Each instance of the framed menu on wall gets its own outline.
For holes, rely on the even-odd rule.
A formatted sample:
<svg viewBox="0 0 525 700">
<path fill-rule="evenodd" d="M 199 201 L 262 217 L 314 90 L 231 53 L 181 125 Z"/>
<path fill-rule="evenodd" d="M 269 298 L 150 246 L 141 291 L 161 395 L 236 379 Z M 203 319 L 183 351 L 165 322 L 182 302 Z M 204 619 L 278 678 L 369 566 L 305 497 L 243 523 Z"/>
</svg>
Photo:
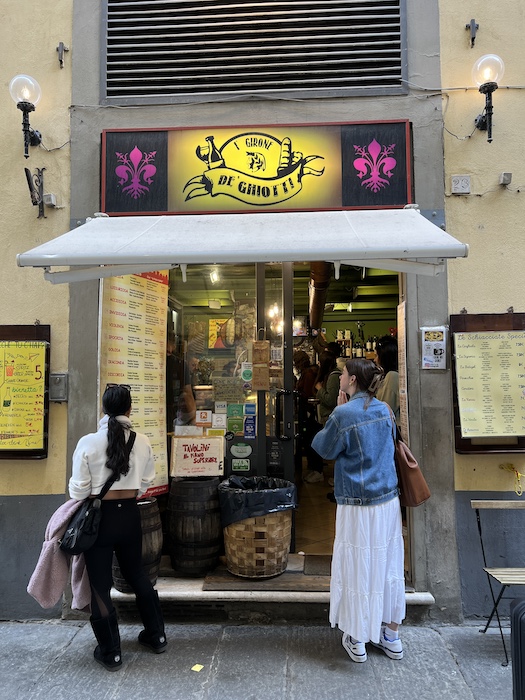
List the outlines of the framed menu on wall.
<svg viewBox="0 0 525 700">
<path fill-rule="evenodd" d="M 0 459 L 41 459 L 47 457 L 48 446 L 49 381 L 50 326 L 36 325 L 32 326 L 0 326 Z"/>
<path fill-rule="evenodd" d="M 525 314 L 466 315 L 451 316 L 454 361 L 453 366 L 455 402 L 454 410 L 455 418 L 456 452 L 525 452 Z"/>
</svg>

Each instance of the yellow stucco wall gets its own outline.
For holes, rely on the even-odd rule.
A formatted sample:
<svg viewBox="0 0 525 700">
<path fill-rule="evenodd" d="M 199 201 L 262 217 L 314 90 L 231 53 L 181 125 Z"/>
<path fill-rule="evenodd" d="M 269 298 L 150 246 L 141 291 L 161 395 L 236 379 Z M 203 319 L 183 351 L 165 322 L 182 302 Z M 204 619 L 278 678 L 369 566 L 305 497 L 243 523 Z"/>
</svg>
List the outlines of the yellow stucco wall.
<svg viewBox="0 0 525 700">
<path fill-rule="evenodd" d="M 31 126 L 42 133 L 44 146 L 51 150 L 69 141 L 69 107 L 71 100 L 71 63 L 73 50 L 71 46 L 72 0 L 56 0 L 52 3 L 42 0 L 0 0 L 0 42 L 2 58 L 0 141 L 2 148 L 0 163 L 0 198 L 2 214 L 0 232 L 1 261 L 0 266 L 0 324 L 24 325 L 38 322 L 51 326 L 51 372 L 63 372 L 68 370 L 68 340 L 69 326 L 67 285 L 55 287 L 44 280 L 42 271 L 17 267 L 16 254 L 32 248 L 69 230 L 70 144 L 49 153 L 41 147 L 30 148 L 30 157 L 26 160 L 23 155 L 22 115 L 10 97 L 8 88 L 11 78 L 20 73 L 29 74 L 38 81 L 42 89 L 42 97 L 30 119 Z M 0 460 L 0 496 L 65 493 L 67 415 L 67 404 L 51 404 L 49 420 L 49 457 L 44 460 Z M 45 209 L 46 219 L 37 219 L 38 207 L 32 206 L 23 168 L 44 168 L 44 192 L 55 194 L 61 209 Z M 60 69 L 56 48 L 61 41 L 72 50 L 65 54 L 65 67 Z"/>
<path fill-rule="evenodd" d="M 471 247 L 468 259 L 449 262 L 449 312 L 457 315 L 464 307 L 469 314 L 488 313 L 505 313 L 510 306 L 517 312 L 525 312 L 524 264 L 525 260 L 525 162 L 523 155 L 525 136 L 521 117 L 525 103 L 525 91 L 511 86 L 524 86 L 522 37 L 525 26 L 525 9 L 522 3 L 505 2 L 505 9 L 481 0 L 471 2 L 466 10 L 459 11 L 456 0 L 440 0 L 440 25 L 444 123 L 445 205 L 447 231 Z M 457 490 L 480 490 L 511 491 L 514 487 L 513 473 L 499 469 L 499 464 L 512 463 L 519 472 L 525 472 L 525 455 L 455 455 L 455 481 Z M 472 77 L 472 66 L 479 57 L 489 53 L 498 54 L 505 62 L 505 73 L 499 88 L 493 95 L 493 142 L 488 144 L 486 132 L 475 130 L 470 138 L 466 138 L 474 129 L 474 118 L 484 110 L 485 98 L 478 91 Z M 471 195 L 451 195 L 451 175 L 462 174 L 471 176 Z M 479 25 L 474 47 L 470 48 L 470 34 L 464 27 L 473 17 Z M 506 188 L 497 183 L 501 172 L 512 172 L 512 184 Z M 445 88 L 476 88 L 449 91 Z"/>
</svg>

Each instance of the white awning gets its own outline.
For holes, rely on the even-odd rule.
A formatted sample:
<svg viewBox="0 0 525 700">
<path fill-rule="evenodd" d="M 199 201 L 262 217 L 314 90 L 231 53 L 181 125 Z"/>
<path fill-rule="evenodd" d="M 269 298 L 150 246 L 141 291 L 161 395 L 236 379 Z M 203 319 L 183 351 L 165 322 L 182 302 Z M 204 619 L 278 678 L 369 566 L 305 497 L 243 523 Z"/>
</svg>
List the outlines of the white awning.
<svg viewBox="0 0 525 700">
<path fill-rule="evenodd" d="M 97 217 L 55 239 L 17 256 L 18 266 L 45 267 L 45 278 L 54 283 L 70 282 L 180 267 L 185 275 L 185 265 L 192 264 L 321 261 L 334 262 L 337 275 L 340 263 L 430 275 L 439 274 L 444 268 L 444 259 L 468 256 L 468 246 L 458 241 L 413 209 L 379 210 L 160 216 Z M 68 271 L 51 271 L 55 267 L 70 267 Z"/>
</svg>

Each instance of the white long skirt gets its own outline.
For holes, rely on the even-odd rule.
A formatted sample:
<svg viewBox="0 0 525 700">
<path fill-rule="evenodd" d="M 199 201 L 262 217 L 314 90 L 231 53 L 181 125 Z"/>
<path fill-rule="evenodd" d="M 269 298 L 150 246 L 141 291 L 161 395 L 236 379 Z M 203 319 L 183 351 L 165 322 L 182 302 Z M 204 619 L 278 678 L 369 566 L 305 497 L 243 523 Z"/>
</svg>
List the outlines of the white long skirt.
<svg viewBox="0 0 525 700">
<path fill-rule="evenodd" d="M 381 624 L 393 622 L 400 624 L 405 616 L 406 609 L 404 571 L 404 552 L 400 506 L 398 497 L 388 502 L 372 506 L 338 505 L 336 513 L 336 530 L 332 562 L 330 593 L 330 622 L 332 627 L 338 626 L 343 632 L 362 642 L 379 642 Z"/>
</svg>

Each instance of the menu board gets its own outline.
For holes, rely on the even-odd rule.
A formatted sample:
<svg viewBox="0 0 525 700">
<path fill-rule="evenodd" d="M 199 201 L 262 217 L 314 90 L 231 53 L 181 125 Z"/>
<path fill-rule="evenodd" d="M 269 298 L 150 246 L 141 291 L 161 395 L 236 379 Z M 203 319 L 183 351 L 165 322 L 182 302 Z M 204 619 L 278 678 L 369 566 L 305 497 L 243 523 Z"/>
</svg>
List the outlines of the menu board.
<svg viewBox="0 0 525 700">
<path fill-rule="evenodd" d="M 49 348 L 49 342 L 37 340 L 0 340 L 0 452 L 9 451 L 10 456 L 21 457 L 28 452 L 44 452 L 47 443 L 46 416 L 46 381 L 47 355 Z"/>
<path fill-rule="evenodd" d="M 153 485 L 147 492 L 148 497 L 168 492 L 167 436 L 165 387 L 166 359 L 166 314 L 168 290 L 168 278 L 166 273 L 157 272 L 109 278 L 103 281 L 103 287 L 100 326 L 100 386 L 102 395 L 107 383 L 126 384 L 131 385 L 132 403 L 131 421 L 134 428 L 148 436 L 152 446 L 155 463 L 156 477 Z"/>
<path fill-rule="evenodd" d="M 525 436 L 525 330 L 511 330 L 509 331 L 487 331 L 454 333 L 457 390 L 461 435 L 465 438 L 500 436 Z"/>
</svg>

